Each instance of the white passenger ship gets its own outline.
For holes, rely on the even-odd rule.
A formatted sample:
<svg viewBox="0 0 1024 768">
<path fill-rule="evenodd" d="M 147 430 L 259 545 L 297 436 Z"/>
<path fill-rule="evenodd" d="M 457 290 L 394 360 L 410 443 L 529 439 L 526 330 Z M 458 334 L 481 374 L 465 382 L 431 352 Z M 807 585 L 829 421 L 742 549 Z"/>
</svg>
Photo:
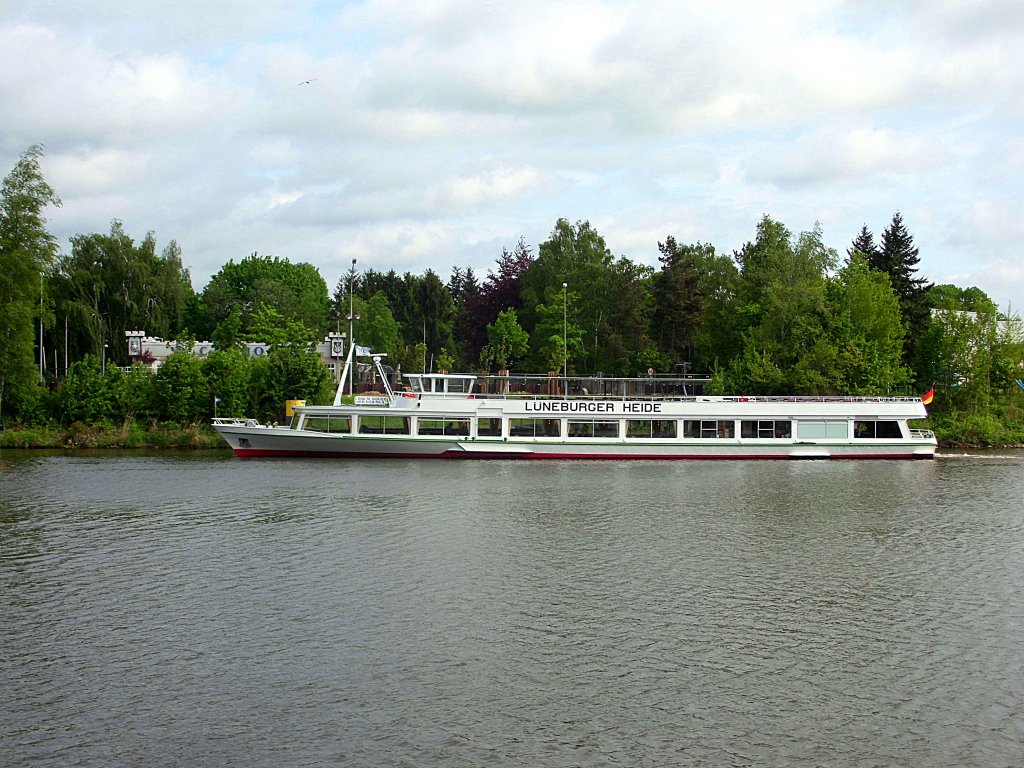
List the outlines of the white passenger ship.
<svg viewBox="0 0 1024 768">
<path fill-rule="evenodd" d="M 681 380 L 641 379 L 576 379 L 526 376 L 484 377 L 459 374 L 406 374 L 404 391 L 393 391 L 376 355 L 373 360 L 383 393 L 356 397 L 354 406 L 341 404 L 344 384 L 340 385 L 332 406 L 296 406 L 289 426 L 265 425 L 250 419 L 216 418 L 213 425 L 239 457 L 272 456 L 533 459 L 904 459 L 933 457 L 938 443 L 932 431 L 912 428 L 909 421 L 927 417 L 924 403 L 917 397 L 735 397 L 694 395 Z"/>
</svg>

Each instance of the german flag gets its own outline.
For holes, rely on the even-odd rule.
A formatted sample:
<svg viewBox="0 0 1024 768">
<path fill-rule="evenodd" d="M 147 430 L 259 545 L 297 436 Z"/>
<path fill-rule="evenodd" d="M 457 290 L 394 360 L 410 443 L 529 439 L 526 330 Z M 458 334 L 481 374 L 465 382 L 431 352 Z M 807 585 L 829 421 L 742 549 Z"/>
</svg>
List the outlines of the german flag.
<svg viewBox="0 0 1024 768">
<path fill-rule="evenodd" d="M 925 405 L 929 405 L 932 401 L 934 397 L 934 384 L 928 392 L 924 394 L 921 398 L 922 403 Z"/>
</svg>

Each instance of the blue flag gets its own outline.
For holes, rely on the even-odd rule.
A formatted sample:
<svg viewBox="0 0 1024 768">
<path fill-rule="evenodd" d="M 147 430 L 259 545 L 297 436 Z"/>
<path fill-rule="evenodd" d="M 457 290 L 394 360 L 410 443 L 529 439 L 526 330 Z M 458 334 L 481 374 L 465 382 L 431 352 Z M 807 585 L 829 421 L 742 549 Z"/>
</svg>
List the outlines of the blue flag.
<svg viewBox="0 0 1024 768">
<path fill-rule="evenodd" d="M 1024 389 L 1024 382 L 1020 379 L 1016 379 L 1016 382 L 1018 386 L 1022 389 Z"/>
</svg>

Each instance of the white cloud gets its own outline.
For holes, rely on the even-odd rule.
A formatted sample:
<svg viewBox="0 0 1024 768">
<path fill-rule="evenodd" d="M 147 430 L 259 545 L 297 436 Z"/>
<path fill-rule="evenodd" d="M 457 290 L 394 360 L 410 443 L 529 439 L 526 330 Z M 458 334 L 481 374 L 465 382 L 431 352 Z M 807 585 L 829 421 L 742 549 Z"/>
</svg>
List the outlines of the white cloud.
<svg viewBox="0 0 1024 768">
<path fill-rule="evenodd" d="M 922 251 L 922 270 L 931 276 L 970 274 L 1000 302 L 1024 303 L 1024 287 L 1014 248 L 1021 234 L 1015 207 L 1022 195 L 1024 68 L 1016 53 L 1024 40 L 1024 5 L 1004 0 L 966 6 L 949 0 L 925 3 L 782 2 L 760 5 L 732 0 L 519 3 L 375 0 L 333 5 L 273 0 L 177 3 L 156 8 L 120 0 L 41 0 L 13 8 L 0 26 L 0 162 L 8 169 L 33 142 L 46 146 L 44 169 L 66 206 L 51 217 L 60 235 L 106 230 L 112 218 L 124 219 L 127 231 L 179 239 L 198 285 L 228 260 L 258 250 L 318 264 L 331 284 L 356 254 L 368 267 L 417 271 L 471 261 L 480 275 L 521 236 L 542 240 L 558 217 L 591 220 L 614 252 L 656 265 L 657 241 L 668 235 L 712 243 L 727 253 L 751 237 L 760 215 L 768 212 L 798 232 L 821 219 L 828 242 L 842 252 L 863 222 L 879 234 L 895 210 L 903 210 Z"/>
</svg>

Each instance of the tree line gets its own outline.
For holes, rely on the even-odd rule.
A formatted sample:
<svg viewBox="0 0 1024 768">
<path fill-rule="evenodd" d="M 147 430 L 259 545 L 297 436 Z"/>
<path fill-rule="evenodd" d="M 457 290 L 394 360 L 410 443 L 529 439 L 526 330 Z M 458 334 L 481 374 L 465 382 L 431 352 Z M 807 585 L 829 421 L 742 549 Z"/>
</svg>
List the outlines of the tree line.
<svg viewBox="0 0 1024 768">
<path fill-rule="evenodd" d="M 31 147 L 3 182 L 0 214 L 0 415 L 26 420 L 144 418 L 185 422 L 213 414 L 276 414 L 285 398 L 326 399 L 330 382 L 312 347 L 329 332 L 353 334 L 357 343 L 383 353 L 401 370 L 556 371 L 582 375 L 632 376 L 687 371 L 712 375 L 711 391 L 723 393 L 876 395 L 923 392 L 935 383 L 949 391 L 947 402 L 965 412 L 1017 419 L 1013 397 L 1024 359 L 1017 318 L 1004 317 L 979 288 L 932 284 L 920 273 L 920 253 L 898 211 L 876 241 L 866 223 L 842 255 L 825 245 L 820 226 L 796 233 L 766 214 L 756 225 L 753 239 L 727 254 L 704 242 L 682 243 L 669 234 L 659 245 L 659 265 L 653 268 L 614 254 L 590 222 L 557 220 L 548 239 L 533 248 L 522 241 L 503 250 L 484 278 L 468 267 L 453 267 L 445 280 L 431 268 L 419 274 L 350 269 L 331 290 L 314 265 L 256 253 L 224 265 L 200 292 L 194 291 L 180 248 L 173 240 L 160 249 L 152 232 L 136 243 L 115 219 L 108 233 L 75 235 L 66 254 L 46 230 L 45 209 L 61 203 L 40 172 L 41 148 Z M 153 377 L 121 372 L 128 361 L 124 332 L 134 328 L 188 345 L 192 339 L 213 340 L 218 352 L 206 360 L 169 361 Z M 274 351 L 265 360 L 251 361 L 241 351 L 245 340 L 269 343 Z M 87 407 L 85 392 L 106 391 Z"/>
</svg>

